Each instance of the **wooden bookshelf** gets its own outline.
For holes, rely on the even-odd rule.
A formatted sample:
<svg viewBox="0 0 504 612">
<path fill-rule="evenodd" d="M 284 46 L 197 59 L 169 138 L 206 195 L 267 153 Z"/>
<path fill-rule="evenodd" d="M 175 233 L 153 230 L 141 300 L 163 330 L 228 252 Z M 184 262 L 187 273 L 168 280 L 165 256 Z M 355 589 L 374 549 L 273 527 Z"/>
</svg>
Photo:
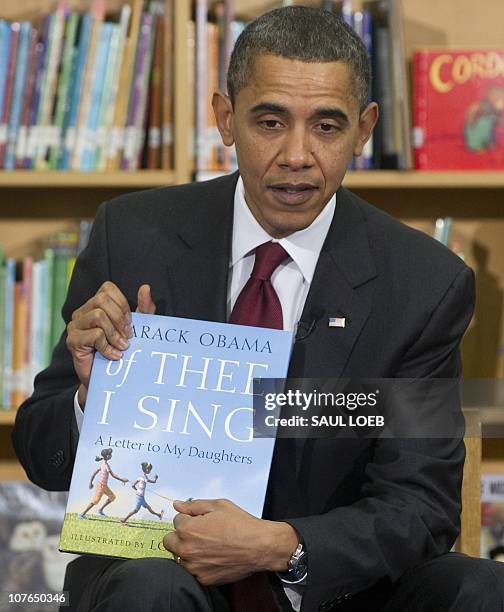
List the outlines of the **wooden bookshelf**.
<svg viewBox="0 0 504 612">
<path fill-rule="evenodd" d="M 0 407 L 0 426 L 6 426 L 4 425 L 10 426 L 14 424 L 16 414 L 16 410 L 14 409 L 1 409 Z"/>
<path fill-rule="evenodd" d="M 102 172 L 36 171 L 17 170 L 9 172 L 0 172 L 0 188 L 34 188 L 49 187 L 53 189 L 86 189 L 91 190 L 97 188 L 146 188 L 177 184 L 175 171 L 150 170 Z M 481 189 L 504 188 L 504 172 L 427 171 L 352 171 L 347 173 L 343 184 L 350 189 L 456 189 L 460 188 Z"/>
<path fill-rule="evenodd" d="M 0 172 L 0 188 L 17 188 L 36 189 L 40 188 L 65 189 L 72 189 L 76 188 L 90 190 L 98 188 L 144 188 L 176 184 L 176 175 L 174 171 L 152 170 L 101 172 L 91 172 L 87 173 L 71 171 L 38 171 L 17 170 Z"/>
</svg>

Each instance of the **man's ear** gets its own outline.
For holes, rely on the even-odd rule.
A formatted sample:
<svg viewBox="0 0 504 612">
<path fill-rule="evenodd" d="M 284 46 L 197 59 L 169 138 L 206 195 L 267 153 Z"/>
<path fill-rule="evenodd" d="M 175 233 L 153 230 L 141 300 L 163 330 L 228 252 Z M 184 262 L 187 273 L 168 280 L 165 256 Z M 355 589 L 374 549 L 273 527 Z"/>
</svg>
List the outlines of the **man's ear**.
<svg viewBox="0 0 504 612">
<path fill-rule="evenodd" d="M 228 95 L 219 91 L 213 93 L 212 104 L 217 125 L 219 131 L 224 145 L 229 146 L 234 145 L 234 140 L 232 126 L 233 110 L 231 101 Z"/>
<path fill-rule="evenodd" d="M 354 147 L 353 155 L 358 156 L 362 154 L 364 146 L 370 138 L 379 116 L 378 106 L 375 102 L 371 102 L 361 113 L 359 119 L 358 137 Z"/>
</svg>

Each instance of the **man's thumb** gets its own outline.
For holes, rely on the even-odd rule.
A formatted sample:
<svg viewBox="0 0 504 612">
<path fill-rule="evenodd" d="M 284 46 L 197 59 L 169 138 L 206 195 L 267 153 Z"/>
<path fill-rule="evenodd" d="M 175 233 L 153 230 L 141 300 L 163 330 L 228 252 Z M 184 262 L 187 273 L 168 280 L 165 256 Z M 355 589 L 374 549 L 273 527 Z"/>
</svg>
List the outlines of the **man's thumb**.
<svg viewBox="0 0 504 612">
<path fill-rule="evenodd" d="M 140 286 L 137 296 L 137 307 L 136 312 L 147 314 L 155 314 L 156 308 L 151 296 L 151 289 L 149 285 L 145 284 L 145 285 Z"/>
</svg>

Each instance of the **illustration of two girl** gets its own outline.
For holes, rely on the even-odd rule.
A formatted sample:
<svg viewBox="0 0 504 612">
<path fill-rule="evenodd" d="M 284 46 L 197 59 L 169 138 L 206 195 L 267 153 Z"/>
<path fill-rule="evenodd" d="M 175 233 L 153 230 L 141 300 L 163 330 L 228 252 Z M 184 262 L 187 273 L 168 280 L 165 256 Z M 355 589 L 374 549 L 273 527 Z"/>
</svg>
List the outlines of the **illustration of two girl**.
<svg viewBox="0 0 504 612">
<path fill-rule="evenodd" d="M 105 516 L 104 509 L 116 499 L 116 496 L 108 485 L 109 475 L 125 484 L 129 481 L 128 478 L 124 478 L 114 473 L 109 463 L 112 456 L 112 448 L 106 448 L 101 451 L 101 456 L 94 459 L 103 462 L 97 470 L 92 474 L 88 488 L 92 489 L 94 478 L 99 474 L 98 482 L 96 484 L 95 494 L 84 511 L 78 516 L 82 519 L 86 519 L 88 511 L 99 503 L 103 496 L 107 496 L 106 500 L 98 510 L 98 515 Z M 147 509 L 150 513 L 156 515 L 161 520 L 164 514 L 164 510 L 157 512 L 145 501 L 145 491 L 147 482 L 152 483 L 157 482 L 157 473 L 152 481 L 148 476 L 152 469 L 152 465 L 144 461 L 141 465 L 143 474 L 135 482 L 132 486 L 136 493 L 136 503 L 135 507 L 121 522 L 125 523 L 132 515 L 136 513 L 143 507 Z"/>
</svg>

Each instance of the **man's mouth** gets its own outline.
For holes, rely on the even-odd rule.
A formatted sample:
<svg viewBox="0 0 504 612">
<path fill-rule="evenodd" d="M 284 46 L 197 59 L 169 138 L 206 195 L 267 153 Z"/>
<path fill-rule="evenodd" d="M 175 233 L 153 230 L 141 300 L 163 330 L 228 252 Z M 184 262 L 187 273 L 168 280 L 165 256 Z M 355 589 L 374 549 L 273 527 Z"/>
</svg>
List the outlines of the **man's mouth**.
<svg viewBox="0 0 504 612">
<path fill-rule="evenodd" d="M 310 198 L 314 191 L 318 189 L 315 185 L 307 183 L 280 183 L 269 186 L 276 199 L 285 204 L 302 204 Z"/>
<path fill-rule="evenodd" d="M 288 193 L 297 193 L 301 191 L 304 191 L 316 189 L 314 185 L 307 183 L 300 183 L 296 184 L 292 183 L 281 183 L 279 184 L 270 185 L 272 189 L 280 190 L 284 191 Z"/>
</svg>

